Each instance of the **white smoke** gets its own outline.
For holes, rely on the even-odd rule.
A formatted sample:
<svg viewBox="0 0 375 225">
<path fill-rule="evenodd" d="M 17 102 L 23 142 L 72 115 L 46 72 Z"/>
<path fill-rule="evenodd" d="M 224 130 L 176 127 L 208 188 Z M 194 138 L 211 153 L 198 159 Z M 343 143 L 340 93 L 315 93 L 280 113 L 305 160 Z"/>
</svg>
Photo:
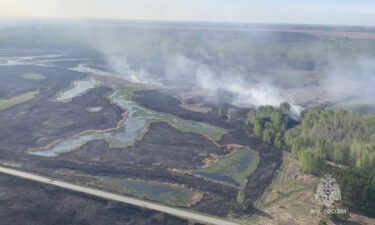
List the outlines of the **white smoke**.
<svg viewBox="0 0 375 225">
<path fill-rule="evenodd" d="M 107 53 L 106 55 L 107 55 L 106 59 L 109 65 L 116 75 L 121 77 L 129 81 L 136 83 L 147 84 L 156 85 L 160 85 L 160 83 L 158 80 L 151 78 L 150 74 L 145 70 L 141 68 L 139 69 L 135 69 L 129 64 L 127 59 L 124 55 L 112 54 Z"/>
<path fill-rule="evenodd" d="M 197 72 L 195 76 L 198 85 L 202 88 L 209 91 L 213 95 L 215 95 L 219 92 L 226 92 L 231 94 L 231 104 L 241 107 L 257 107 L 263 105 L 267 105 L 278 106 L 284 102 L 289 102 L 291 105 L 291 110 L 294 116 L 298 117 L 302 109 L 303 108 L 293 103 L 293 99 L 289 96 L 283 95 L 279 89 L 269 84 L 265 83 L 252 83 L 243 79 L 241 76 L 234 74 L 226 74 L 226 76 L 218 76 L 207 67 L 209 66 L 202 66 Z"/>
<path fill-rule="evenodd" d="M 366 57 L 358 57 L 349 64 L 343 64 L 336 62 L 332 62 L 329 67 L 324 73 L 326 78 L 322 81 L 322 85 L 331 97 L 353 98 L 366 100 L 375 98 L 375 59 Z"/>
</svg>

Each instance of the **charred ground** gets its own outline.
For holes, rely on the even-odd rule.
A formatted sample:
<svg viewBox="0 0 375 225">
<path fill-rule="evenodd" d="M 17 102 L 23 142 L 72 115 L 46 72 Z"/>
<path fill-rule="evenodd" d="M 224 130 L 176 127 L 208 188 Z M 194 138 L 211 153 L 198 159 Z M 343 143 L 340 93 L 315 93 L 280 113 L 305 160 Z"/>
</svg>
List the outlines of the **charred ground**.
<svg viewBox="0 0 375 225">
<path fill-rule="evenodd" d="M 27 224 L 50 225 L 59 225 L 64 224 L 79 225 L 98 224 L 96 225 L 117 224 L 135 224 L 146 225 L 150 224 L 171 225 L 188 225 L 187 221 L 163 214 L 118 203 L 104 200 L 78 193 L 64 190 L 54 187 L 20 179 L 0 174 L 0 190 L 1 194 L 0 199 L 2 206 L 0 210 L 1 224 L 5 225 L 8 224 L 18 225 Z"/>
<path fill-rule="evenodd" d="M 104 87 L 96 88 L 68 103 L 53 103 L 49 101 L 58 91 L 69 86 L 71 80 L 84 77 L 78 72 L 55 83 L 49 76 L 53 71 L 40 71 L 27 67 L 19 70 L 6 78 L 13 83 L 22 82 L 31 82 L 27 85 L 20 85 L 19 93 L 29 90 L 39 89 L 41 93 L 37 98 L 4 110 L 0 113 L 2 146 L 0 160 L 37 173 L 58 177 L 56 170 L 66 170 L 97 177 L 132 178 L 176 184 L 199 191 L 203 194 L 203 199 L 194 205 L 192 209 L 220 216 L 226 216 L 232 212 L 240 212 L 236 202 L 237 189 L 228 185 L 215 183 L 199 177 L 183 172 L 201 168 L 205 159 L 212 153 L 221 157 L 229 153 L 226 145 L 235 143 L 250 147 L 260 152 L 261 161 L 258 169 L 250 176 L 248 185 L 245 190 L 248 197 L 251 201 L 256 200 L 272 180 L 274 173 L 280 162 L 280 154 L 269 146 L 264 144 L 255 137 L 244 124 L 241 117 L 229 122 L 223 118 L 219 117 L 215 111 L 206 114 L 193 112 L 180 107 L 180 101 L 174 97 L 172 93 L 155 91 L 149 91 L 137 92 L 135 100 L 141 105 L 154 110 L 171 114 L 182 118 L 211 124 L 229 129 L 228 133 L 216 144 L 202 136 L 196 134 L 181 132 L 165 123 L 156 123 L 151 125 L 144 138 L 128 149 L 111 149 L 107 143 L 102 141 L 94 141 L 87 144 L 76 151 L 49 158 L 34 156 L 25 153 L 28 148 L 44 146 L 53 141 L 66 138 L 86 130 L 94 129 L 98 130 L 112 128 L 121 118 L 122 110 L 111 104 L 105 96 L 112 90 Z M 19 75 L 31 70 L 31 72 L 48 74 L 44 84 L 18 79 Z M 85 109 L 92 106 L 102 106 L 104 110 L 97 113 L 88 113 Z M 64 176 L 69 181 L 86 184 L 82 177 Z M 159 104 L 152 104 L 155 100 Z"/>
</svg>

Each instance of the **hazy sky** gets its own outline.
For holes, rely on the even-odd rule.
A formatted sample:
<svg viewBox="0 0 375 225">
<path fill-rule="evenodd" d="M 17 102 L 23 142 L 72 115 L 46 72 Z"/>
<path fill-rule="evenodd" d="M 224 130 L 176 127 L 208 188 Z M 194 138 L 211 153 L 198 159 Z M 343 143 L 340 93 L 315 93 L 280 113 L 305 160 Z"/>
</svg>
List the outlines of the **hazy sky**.
<svg viewBox="0 0 375 225">
<path fill-rule="evenodd" d="M 149 20 L 172 20 L 195 21 L 217 21 L 240 22 L 265 22 L 288 23 L 331 24 L 346 24 L 375 25 L 375 0 L 0 0 L 0 17 L 59 17 L 92 18 L 134 19 Z"/>
</svg>

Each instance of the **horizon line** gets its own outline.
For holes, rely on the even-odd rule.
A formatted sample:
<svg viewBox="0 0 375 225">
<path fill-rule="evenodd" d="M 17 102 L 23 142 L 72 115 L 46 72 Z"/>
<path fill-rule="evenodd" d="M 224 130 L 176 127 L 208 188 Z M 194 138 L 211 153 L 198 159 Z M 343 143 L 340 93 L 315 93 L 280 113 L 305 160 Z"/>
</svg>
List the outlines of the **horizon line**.
<svg viewBox="0 0 375 225">
<path fill-rule="evenodd" d="M 99 18 L 89 17 L 50 17 L 28 16 L 0 16 L 0 20 L 32 20 L 36 21 L 47 20 L 64 21 L 62 20 L 81 21 L 102 21 L 125 22 L 131 22 L 154 23 L 188 23 L 205 24 L 203 23 L 210 24 L 220 24 L 225 25 L 223 24 L 242 25 L 271 25 L 292 26 L 290 25 L 299 26 L 303 26 L 316 27 L 320 26 L 341 27 L 358 27 L 375 28 L 375 24 L 373 25 L 349 24 L 339 24 L 329 23 L 325 24 L 319 23 L 302 23 L 294 22 L 296 23 L 276 22 L 264 22 L 258 21 L 260 22 L 240 21 L 212 21 L 206 20 L 208 21 L 190 20 L 172 20 L 164 19 L 166 20 L 158 19 L 141 19 L 119 18 L 107 18 L 103 17 L 103 18 L 97 17 Z"/>
</svg>

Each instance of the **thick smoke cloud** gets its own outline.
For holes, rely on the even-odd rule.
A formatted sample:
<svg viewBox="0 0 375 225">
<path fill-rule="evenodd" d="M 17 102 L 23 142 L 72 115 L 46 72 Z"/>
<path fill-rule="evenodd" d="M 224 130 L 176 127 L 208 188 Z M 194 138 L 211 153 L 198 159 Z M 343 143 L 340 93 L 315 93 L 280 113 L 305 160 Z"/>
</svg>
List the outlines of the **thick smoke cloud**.
<svg viewBox="0 0 375 225">
<path fill-rule="evenodd" d="M 176 74 L 192 74 L 191 79 L 193 79 L 194 84 L 203 89 L 211 96 L 216 96 L 220 101 L 220 93 L 224 93 L 227 101 L 232 104 L 241 107 L 256 107 L 262 105 L 269 105 L 278 106 L 284 102 L 290 102 L 292 111 L 295 115 L 299 114 L 302 108 L 299 106 L 295 105 L 291 96 L 287 96 L 282 94 L 281 90 L 268 83 L 251 82 L 250 80 L 245 78 L 241 73 L 233 71 L 223 71 L 219 74 L 215 73 L 209 66 L 192 60 L 178 53 L 175 57 L 173 65 L 171 66 Z"/>
</svg>

